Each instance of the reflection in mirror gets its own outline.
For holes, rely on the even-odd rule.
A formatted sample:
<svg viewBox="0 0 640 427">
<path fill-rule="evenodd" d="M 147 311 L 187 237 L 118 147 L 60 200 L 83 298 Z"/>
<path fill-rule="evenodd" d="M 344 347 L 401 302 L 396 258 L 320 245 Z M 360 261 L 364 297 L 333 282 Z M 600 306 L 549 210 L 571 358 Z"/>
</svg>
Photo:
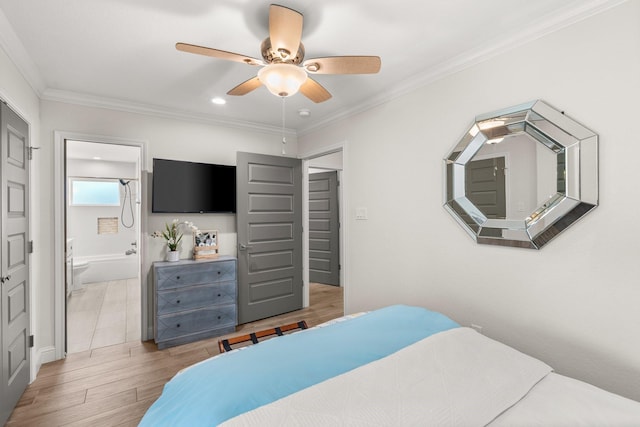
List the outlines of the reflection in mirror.
<svg viewBox="0 0 640 427">
<path fill-rule="evenodd" d="M 598 192 L 597 135 L 540 100 L 479 116 L 445 159 L 446 180 L 445 207 L 468 233 L 479 243 L 524 247 L 538 249 L 598 204 Z"/>
</svg>

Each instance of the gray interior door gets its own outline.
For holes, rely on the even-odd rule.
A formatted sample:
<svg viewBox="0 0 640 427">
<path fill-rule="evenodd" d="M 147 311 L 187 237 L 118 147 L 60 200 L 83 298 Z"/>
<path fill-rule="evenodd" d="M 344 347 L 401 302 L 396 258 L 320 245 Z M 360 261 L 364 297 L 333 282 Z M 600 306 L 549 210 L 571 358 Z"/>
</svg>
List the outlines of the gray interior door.
<svg viewBox="0 0 640 427">
<path fill-rule="evenodd" d="M 480 160 L 471 161 L 466 166 L 466 186 L 467 196 L 471 202 L 481 210 L 487 218 L 494 219 L 502 219 L 506 218 L 506 198 L 505 175 L 505 157 L 497 157 Z M 502 229 L 485 229 L 481 232 L 484 237 L 502 237 Z M 470 217 L 464 215 L 468 220 L 473 223 Z"/>
<path fill-rule="evenodd" d="M 2 201 L 0 263 L 1 306 L 0 311 L 0 337 L 1 349 L 0 356 L 2 368 L 0 391 L 0 424 L 4 424 L 29 382 L 30 361 L 29 340 L 29 284 L 27 247 L 28 237 L 28 126 L 19 116 L 5 105 L 1 103 L 0 122 L 2 135 L 0 140 L 1 158 L 1 187 L 0 192 Z"/>
<path fill-rule="evenodd" d="M 487 218 L 494 219 L 502 219 L 506 218 L 505 164 L 505 157 L 498 157 L 472 161 L 467 164 L 466 179 L 467 197 L 482 211 Z"/>
<path fill-rule="evenodd" d="M 238 259 L 238 320 L 240 324 L 284 313 L 302 308 L 302 183 L 301 161 L 297 159 L 248 153 L 237 153 L 237 217 Z"/>
<path fill-rule="evenodd" d="M 311 282 L 340 286 L 339 243 L 338 186 L 337 170 L 327 172 L 309 174 L 309 278 Z"/>
</svg>

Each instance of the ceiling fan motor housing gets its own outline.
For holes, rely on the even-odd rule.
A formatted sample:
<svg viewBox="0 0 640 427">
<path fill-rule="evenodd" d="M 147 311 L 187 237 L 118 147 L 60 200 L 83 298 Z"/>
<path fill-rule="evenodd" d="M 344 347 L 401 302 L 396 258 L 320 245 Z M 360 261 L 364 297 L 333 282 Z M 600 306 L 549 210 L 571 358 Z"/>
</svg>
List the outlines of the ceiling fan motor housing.
<svg viewBox="0 0 640 427">
<path fill-rule="evenodd" d="M 294 57 L 293 54 L 285 49 L 277 49 L 272 46 L 270 37 L 268 37 L 261 43 L 261 53 L 263 58 L 266 63 L 290 63 L 298 66 L 303 60 L 305 55 L 305 50 L 303 45 L 301 42 Z"/>
</svg>

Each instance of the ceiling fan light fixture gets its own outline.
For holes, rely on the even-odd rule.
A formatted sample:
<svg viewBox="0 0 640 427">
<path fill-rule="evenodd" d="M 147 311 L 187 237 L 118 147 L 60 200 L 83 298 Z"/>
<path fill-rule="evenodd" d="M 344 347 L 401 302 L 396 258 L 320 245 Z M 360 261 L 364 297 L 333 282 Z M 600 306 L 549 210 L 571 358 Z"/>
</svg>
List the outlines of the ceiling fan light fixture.
<svg viewBox="0 0 640 427">
<path fill-rule="evenodd" d="M 298 92 L 301 85 L 307 80 L 307 74 L 305 70 L 293 64 L 273 63 L 261 68 L 258 72 L 258 78 L 262 84 L 266 86 L 269 91 L 276 96 L 285 97 L 291 96 Z"/>
</svg>

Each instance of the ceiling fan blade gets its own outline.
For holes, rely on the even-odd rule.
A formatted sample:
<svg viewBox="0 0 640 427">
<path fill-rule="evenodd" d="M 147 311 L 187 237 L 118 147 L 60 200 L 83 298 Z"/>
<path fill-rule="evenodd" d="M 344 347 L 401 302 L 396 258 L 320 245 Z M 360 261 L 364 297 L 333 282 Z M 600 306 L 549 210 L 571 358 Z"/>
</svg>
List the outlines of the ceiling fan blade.
<svg viewBox="0 0 640 427">
<path fill-rule="evenodd" d="M 377 56 L 337 56 L 335 57 L 314 58 L 304 61 L 303 66 L 309 73 L 320 74 L 374 74 L 379 72 L 381 65 L 381 59 Z"/>
<path fill-rule="evenodd" d="M 257 76 L 256 76 L 238 85 L 226 93 L 229 95 L 237 96 L 241 96 L 246 94 L 256 89 L 262 85 L 260 81 Z"/>
<path fill-rule="evenodd" d="M 309 77 L 308 77 L 305 82 L 301 85 L 300 90 L 302 94 L 311 100 L 316 103 L 320 103 L 326 101 L 333 96 L 321 85 L 316 81 Z"/>
<path fill-rule="evenodd" d="M 180 51 L 202 55 L 208 56 L 221 59 L 244 63 L 251 65 L 265 65 L 262 60 L 239 54 L 207 47 L 184 43 L 176 43 L 176 49 Z"/>
<path fill-rule="evenodd" d="M 269 33 L 272 49 L 276 52 L 280 53 L 282 60 L 293 59 L 296 55 L 301 41 L 303 24 L 303 15 L 296 11 L 283 6 L 272 4 L 269 10 Z"/>
</svg>

